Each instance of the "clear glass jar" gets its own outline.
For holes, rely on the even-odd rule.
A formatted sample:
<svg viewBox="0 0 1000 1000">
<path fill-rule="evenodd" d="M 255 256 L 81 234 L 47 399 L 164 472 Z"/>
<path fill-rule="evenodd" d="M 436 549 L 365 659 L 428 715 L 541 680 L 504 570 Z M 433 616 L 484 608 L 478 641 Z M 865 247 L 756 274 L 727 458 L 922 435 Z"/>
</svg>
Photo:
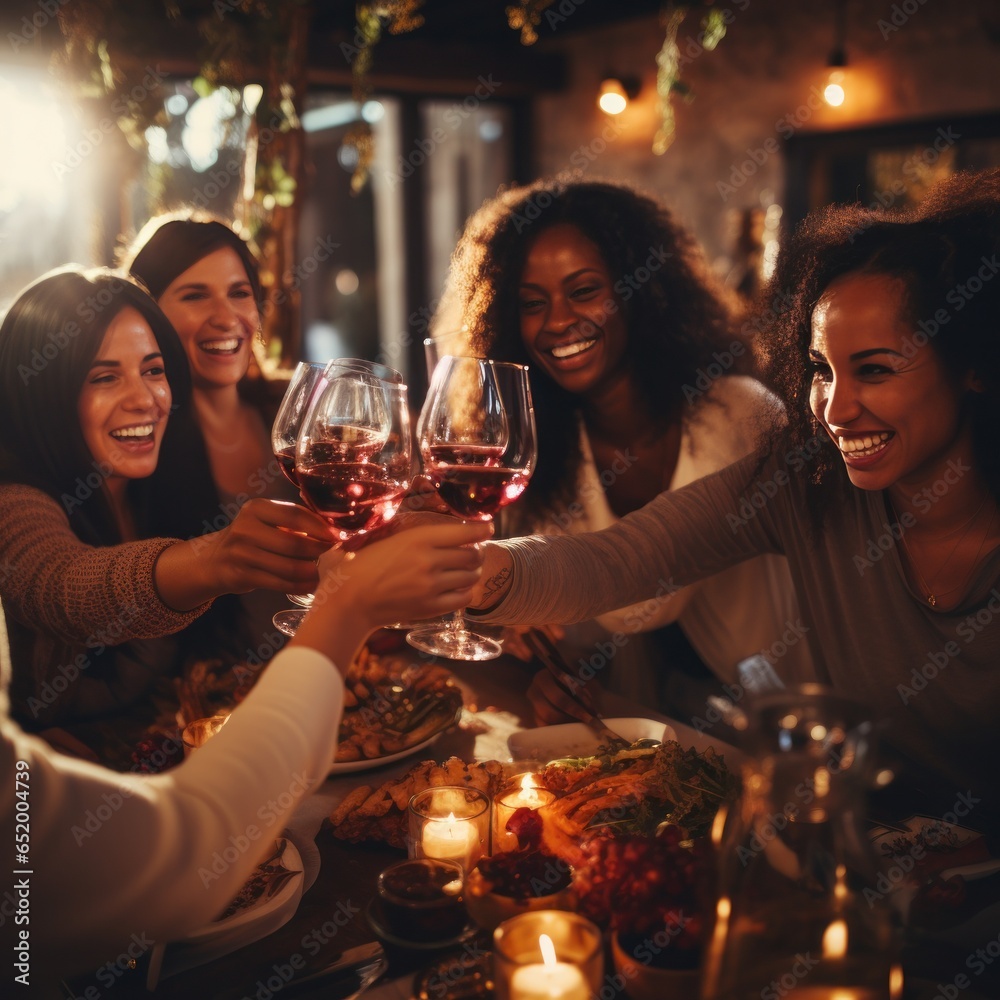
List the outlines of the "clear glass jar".
<svg viewBox="0 0 1000 1000">
<path fill-rule="evenodd" d="M 713 834 L 717 848 L 718 890 L 714 928 L 709 943 L 702 983 L 702 1000 L 896 1000 L 902 993 L 897 917 L 888 900 L 875 890 L 878 864 L 864 827 L 866 797 L 874 772 L 874 729 L 862 706 L 815 684 L 757 695 L 748 709 L 748 748 L 752 751 L 743 768 L 743 793 L 727 814 L 719 814 Z"/>
</svg>

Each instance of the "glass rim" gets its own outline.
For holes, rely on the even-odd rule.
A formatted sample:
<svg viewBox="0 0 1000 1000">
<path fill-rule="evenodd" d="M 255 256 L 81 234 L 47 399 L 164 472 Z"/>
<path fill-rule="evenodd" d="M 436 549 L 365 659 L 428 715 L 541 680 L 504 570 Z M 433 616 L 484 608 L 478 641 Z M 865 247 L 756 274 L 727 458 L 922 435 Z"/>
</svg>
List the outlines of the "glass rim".
<svg viewBox="0 0 1000 1000">
<path fill-rule="evenodd" d="M 457 355 L 445 354 L 440 357 L 438 363 L 445 361 L 450 358 L 461 360 L 475 361 L 483 363 L 491 367 L 506 368 L 524 371 L 526 372 L 530 371 L 530 365 L 521 363 L 497 360 L 479 356 L 465 355 Z"/>
<path fill-rule="evenodd" d="M 340 366 L 349 371 L 353 369 L 371 376 L 389 384 L 403 384 L 404 380 L 402 373 L 397 369 L 381 362 L 370 361 L 362 358 L 346 357 L 344 358 L 333 358 L 323 364 L 324 372 L 335 366 Z M 372 368 L 380 368 L 391 374 L 390 377 L 384 377 L 375 373 Z"/>
<path fill-rule="evenodd" d="M 501 922 L 493 932 L 493 951 L 506 962 L 516 966 L 538 962 L 536 957 L 514 954 L 507 947 L 509 938 L 519 932 L 528 934 L 527 923 L 542 925 L 530 930 L 536 942 L 539 934 L 548 933 L 547 926 L 556 923 L 565 927 L 567 923 L 580 935 L 591 939 L 584 955 L 574 960 L 587 963 L 603 952 L 603 936 L 599 928 L 590 920 L 576 912 L 556 909 L 540 909 L 518 914 Z M 553 938 L 553 943 L 558 951 L 561 943 Z"/>
<path fill-rule="evenodd" d="M 409 812 L 423 820 L 434 822 L 442 821 L 442 817 L 430 815 L 420 809 L 417 804 L 421 798 L 432 798 L 434 793 L 441 792 L 460 792 L 468 796 L 467 801 L 472 802 L 478 800 L 479 809 L 466 815 L 455 815 L 455 821 L 467 821 L 479 819 L 483 813 L 490 809 L 492 801 L 490 796 L 480 789 L 462 785 L 442 785 L 430 787 L 414 793 L 408 801 L 407 808 Z"/>
</svg>

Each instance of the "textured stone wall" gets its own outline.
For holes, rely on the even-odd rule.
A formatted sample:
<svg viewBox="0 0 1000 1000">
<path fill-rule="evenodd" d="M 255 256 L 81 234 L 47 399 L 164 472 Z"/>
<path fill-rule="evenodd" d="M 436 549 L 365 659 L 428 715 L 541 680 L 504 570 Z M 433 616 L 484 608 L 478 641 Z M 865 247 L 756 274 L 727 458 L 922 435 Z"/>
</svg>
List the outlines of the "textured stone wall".
<svg viewBox="0 0 1000 1000">
<path fill-rule="evenodd" d="M 834 5 L 832 0 L 720 0 L 719 6 L 732 14 L 727 34 L 715 51 L 699 53 L 697 15 L 690 15 L 680 35 L 682 56 L 689 58 L 681 76 L 694 94 L 689 104 L 675 97 L 676 140 L 663 156 L 654 156 L 650 148 L 656 125 L 655 58 L 664 37 L 658 18 L 645 18 L 610 29 L 552 38 L 549 44 L 565 51 L 570 61 L 571 85 L 566 93 L 538 99 L 534 129 L 536 166 L 539 175 L 583 168 L 588 175 L 628 180 L 662 196 L 697 234 L 715 267 L 723 273 L 729 269 L 739 216 L 744 209 L 782 203 L 785 181 L 784 140 L 803 131 L 836 130 L 934 116 L 946 123 L 950 116 L 1000 110 L 1000 5 L 993 0 L 852 0 L 848 3 L 846 101 L 840 109 L 829 108 L 817 99 L 827 81 L 827 61 L 834 44 Z M 609 72 L 642 76 L 640 97 L 617 119 L 609 119 L 595 107 L 599 81 Z M 552 8 L 571 22 L 574 0 L 557 0 Z"/>
</svg>

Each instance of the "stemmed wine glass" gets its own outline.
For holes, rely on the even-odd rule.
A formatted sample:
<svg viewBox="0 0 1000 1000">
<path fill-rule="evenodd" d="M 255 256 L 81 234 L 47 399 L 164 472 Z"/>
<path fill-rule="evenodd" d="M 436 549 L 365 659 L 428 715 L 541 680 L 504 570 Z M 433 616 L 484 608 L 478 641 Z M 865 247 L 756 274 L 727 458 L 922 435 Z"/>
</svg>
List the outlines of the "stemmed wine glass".
<svg viewBox="0 0 1000 1000">
<path fill-rule="evenodd" d="M 536 430 L 526 366 L 477 358 L 445 356 L 437 364 L 418 423 L 418 440 L 425 473 L 446 505 L 461 518 L 488 520 L 501 508 L 515 501 L 526 488 L 537 458 Z M 468 630 L 460 611 L 444 628 L 430 627 L 413 630 L 407 636 L 408 643 L 426 652 L 460 660 L 494 659 L 503 650 L 498 642 Z"/>
<path fill-rule="evenodd" d="M 340 358 L 326 363 L 299 362 L 285 392 L 273 425 L 271 435 L 272 449 L 283 473 L 297 489 L 299 485 L 295 470 L 295 446 L 301 426 L 311 403 L 326 384 L 329 376 L 350 371 L 361 371 L 388 382 L 403 384 L 402 375 L 395 369 L 378 363 L 356 358 Z M 276 627 L 290 635 L 294 633 L 303 616 L 292 611 L 278 613 L 272 619 Z M 313 594 L 285 594 L 291 602 L 303 608 L 312 607 Z"/>
<path fill-rule="evenodd" d="M 331 525 L 340 545 L 373 530 L 394 516 L 411 481 L 411 438 L 406 385 L 384 381 L 360 370 L 336 370 L 334 363 L 326 369 L 326 384 L 312 404 L 302 424 L 296 443 L 295 473 L 302 499 Z M 294 634 L 306 612 L 291 610 L 274 615 L 274 624 L 287 634 Z"/>
<path fill-rule="evenodd" d="M 327 365 L 323 363 L 299 362 L 289 383 L 272 426 L 271 437 L 272 450 L 284 475 L 297 489 L 299 485 L 295 472 L 295 445 L 301 425 L 310 405 L 326 383 L 324 375 Z M 285 594 L 289 600 L 302 607 L 311 607 L 312 594 Z"/>
</svg>

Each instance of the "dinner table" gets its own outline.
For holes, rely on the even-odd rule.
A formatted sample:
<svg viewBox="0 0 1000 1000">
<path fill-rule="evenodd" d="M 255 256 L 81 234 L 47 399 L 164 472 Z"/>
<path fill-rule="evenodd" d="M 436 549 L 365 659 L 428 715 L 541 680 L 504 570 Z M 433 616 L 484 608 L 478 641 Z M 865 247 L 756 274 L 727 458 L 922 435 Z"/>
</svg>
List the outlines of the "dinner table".
<svg viewBox="0 0 1000 1000">
<path fill-rule="evenodd" d="M 511 760 L 509 737 L 534 726 L 526 692 L 538 663 L 526 663 L 510 655 L 479 663 L 436 659 L 410 649 L 414 662 L 433 662 L 446 667 L 461 690 L 464 704 L 458 721 L 419 752 L 380 766 L 332 773 L 318 789 L 299 804 L 284 831 L 302 858 L 303 890 L 293 910 L 275 929 L 226 953 L 202 955 L 175 944 L 159 945 L 115 973 L 112 996 L 119 1000 L 135 997 L 164 1000 L 196 997 L 217 1000 L 329 999 L 349 996 L 331 976 L 316 976 L 347 954 L 369 954 L 377 939 L 368 916 L 380 871 L 405 857 L 405 852 L 379 842 L 350 843 L 336 838 L 328 819 L 340 802 L 360 785 L 376 786 L 405 774 L 417 761 L 457 757 L 466 762 L 504 761 L 510 774 L 528 766 Z M 905 1000 L 991 1000 L 1000 997 L 1000 961 L 989 961 L 975 980 L 960 978 L 978 937 L 964 943 L 946 938 L 910 941 L 904 954 Z M 696 728 L 610 692 L 602 692 L 600 707 L 605 718 L 640 718 L 671 725 L 683 747 L 729 749 L 731 761 L 742 756 L 728 741 L 738 742 L 738 735 L 722 721 Z M 982 917 L 972 934 L 981 936 L 985 946 L 1000 933 L 1000 873 L 973 883 L 973 899 Z M 366 1000 L 410 1000 L 416 969 L 391 964 L 364 993 Z M 108 973 L 77 977 L 63 984 L 67 997 L 93 999 L 108 996 Z M 474 955 L 491 947 L 487 936 L 466 940 L 463 951 Z"/>
</svg>

